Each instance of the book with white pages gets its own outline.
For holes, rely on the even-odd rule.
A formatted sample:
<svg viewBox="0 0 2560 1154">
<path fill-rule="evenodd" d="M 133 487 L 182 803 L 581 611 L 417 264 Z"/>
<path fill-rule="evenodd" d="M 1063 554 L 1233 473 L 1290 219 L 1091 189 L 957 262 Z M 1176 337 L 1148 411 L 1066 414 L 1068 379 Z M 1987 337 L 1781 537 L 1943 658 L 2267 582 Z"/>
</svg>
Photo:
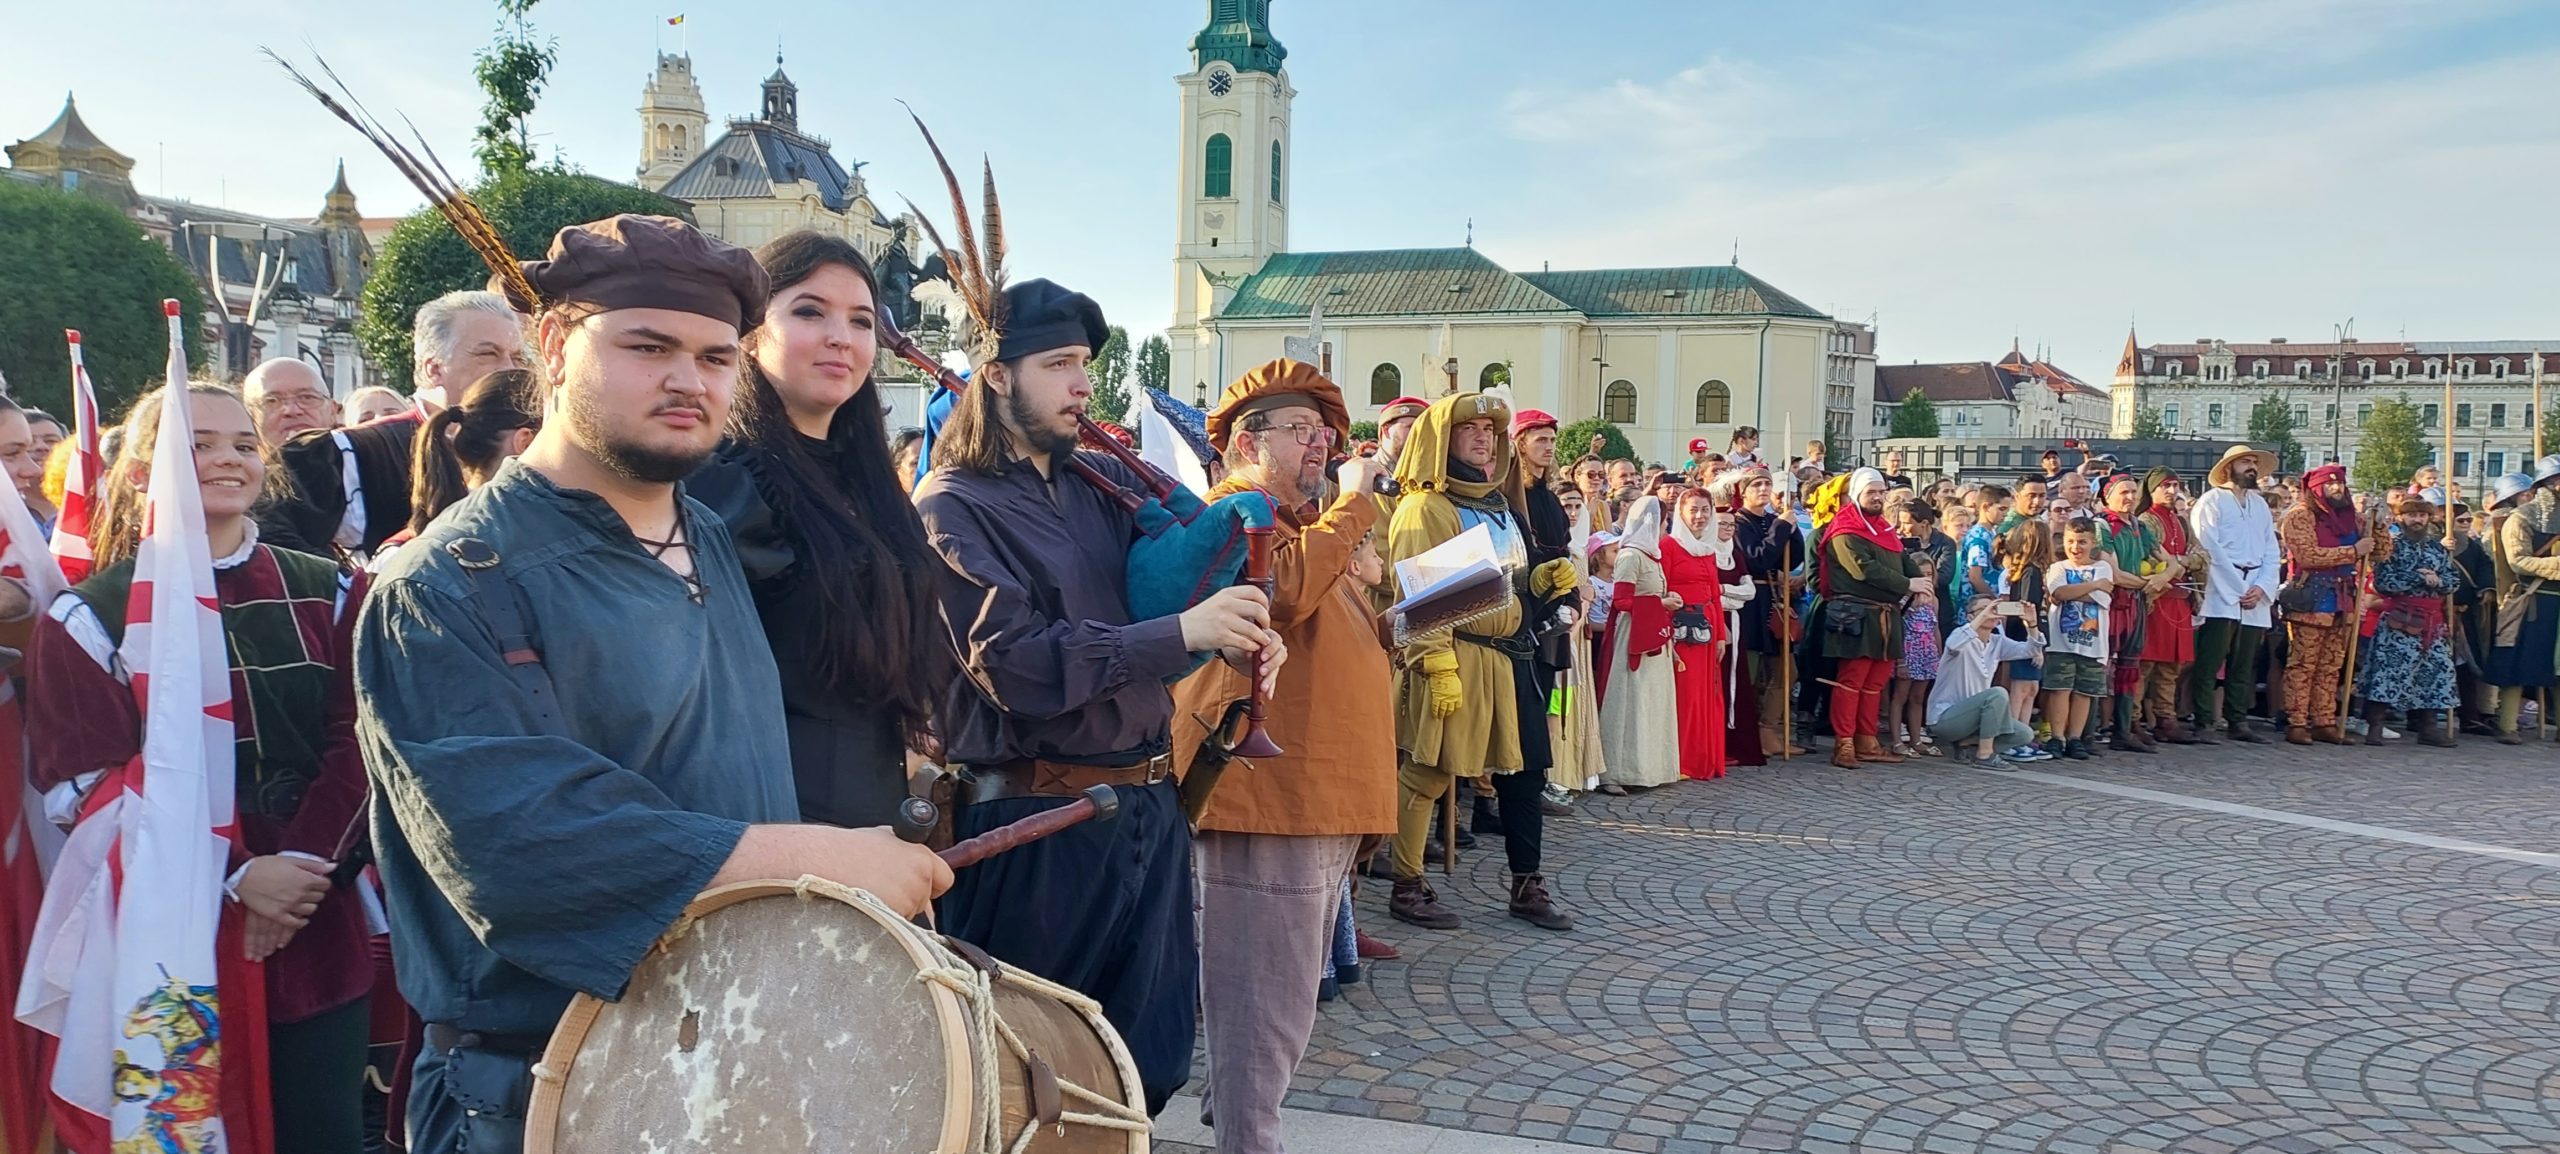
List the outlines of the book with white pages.
<svg viewBox="0 0 2560 1154">
<path fill-rule="evenodd" d="M 1395 563 L 1398 587 L 1409 592 L 1386 611 L 1395 644 L 1402 645 L 1416 638 L 1451 629 L 1505 608 L 1512 600 L 1511 582 L 1495 551 L 1489 530 L 1480 524 L 1423 553 Z"/>
</svg>

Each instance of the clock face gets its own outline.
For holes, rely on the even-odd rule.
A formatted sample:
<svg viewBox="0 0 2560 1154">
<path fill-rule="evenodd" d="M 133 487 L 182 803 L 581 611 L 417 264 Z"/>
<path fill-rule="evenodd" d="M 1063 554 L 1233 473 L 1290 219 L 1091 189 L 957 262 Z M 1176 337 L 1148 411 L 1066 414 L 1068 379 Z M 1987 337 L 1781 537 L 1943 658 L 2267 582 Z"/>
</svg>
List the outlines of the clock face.
<svg viewBox="0 0 2560 1154">
<path fill-rule="evenodd" d="M 1208 74 L 1207 85 L 1209 92 L 1215 96 L 1225 96 L 1230 92 L 1232 84 L 1232 75 L 1224 69 L 1215 69 Z"/>
</svg>

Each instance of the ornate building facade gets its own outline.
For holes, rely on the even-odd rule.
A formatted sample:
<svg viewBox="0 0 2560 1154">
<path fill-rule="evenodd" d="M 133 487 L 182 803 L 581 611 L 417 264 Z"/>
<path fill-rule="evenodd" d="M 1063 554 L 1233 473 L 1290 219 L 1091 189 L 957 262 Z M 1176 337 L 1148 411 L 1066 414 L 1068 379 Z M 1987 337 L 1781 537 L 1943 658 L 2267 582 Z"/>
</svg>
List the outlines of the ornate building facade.
<svg viewBox="0 0 2560 1154">
<path fill-rule="evenodd" d="M 203 331 L 221 336 L 221 353 L 213 361 L 214 374 L 233 380 L 264 359 L 291 355 L 315 364 L 339 398 L 376 379 L 372 368 L 360 357 L 353 331 L 358 299 L 373 262 L 373 246 L 341 163 L 318 216 L 306 218 L 269 217 L 140 193 L 130 182 L 134 161 L 104 142 L 84 122 L 69 96 L 59 116 L 42 131 L 5 148 L 11 166 L 0 174 L 96 197 L 118 208 L 152 237 L 170 246 L 178 261 L 197 277 L 209 303 Z"/>
<path fill-rule="evenodd" d="M 2560 351 L 2560 340 L 2291 342 L 2283 337 L 2253 344 L 2206 337 L 2192 343 L 2143 345 L 2130 331 L 2113 387 L 2112 421 L 2116 436 L 2129 436 L 2143 409 L 2153 410 L 2172 437 L 2246 438 L 2253 408 L 2270 395 L 2285 405 L 2308 462 L 2337 458 L 2352 467 L 2360 433 L 2379 399 L 2404 399 L 2419 407 L 2432 456 L 2440 459 L 2450 419 L 2454 473 L 2472 482 L 2529 466 L 2541 401 L 2535 395 L 2536 374 L 2560 367 L 2544 361 L 2545 350 Z M 2448 414 L 2443 400 L 2449 383 L 2454 398 Z"/>
<path fill-rule="evenodd" d="M 763 81 L 758 114 L 729 119 L 717 139 L 708 138 L 710 119 L 688 55 L 659 53 L 656 70 L 641 93 L 642 153 L 636 181 L 643 187 L 688 203 L 703 230 L 739 246 L 753 248 L 795 230 L 812 229 L 847 239 L 877 262 L 900 240 L 900 224 L 882 215 L 869 193 L 857 160 L 849 167 L 834 155 L 830 142 L 801 128 L 798 87 L 785 73 L 778 53 L 775 71 Z"/>
<path fill-rule="evenodd" d="M 1853 433 L 1874 386 L 1872 327 L 1838 320 L 1733 265 L 1514 273 L 1469 247 L 1302 253 L 1289 248 L 1292 86 L 1269 22 L 1269 0 L 1209 0 L 1207 25 L 1191 40 L 1192 68 L 1177 79 L 1180 106 L 1174 314 L 1168 332 L 1172 389 L 1193 400 L 1213 396 L 1233 375 L 1283 353 L 1285 341 L 1310 337 L 1360 418 L 1396 395 L 1429 395 L 1508 382 L 1519 405 L 1549 410 L 1568 422 L 1597 415 L 1621 426 L 1640 456 L 1664 462 L 1685 457 L 1687 441 L 1703 435 L 1720 448 L 1736 426 L 1755 425 L 1773 440 L 1792 430 L 1798 441 Z"/>
</svg>

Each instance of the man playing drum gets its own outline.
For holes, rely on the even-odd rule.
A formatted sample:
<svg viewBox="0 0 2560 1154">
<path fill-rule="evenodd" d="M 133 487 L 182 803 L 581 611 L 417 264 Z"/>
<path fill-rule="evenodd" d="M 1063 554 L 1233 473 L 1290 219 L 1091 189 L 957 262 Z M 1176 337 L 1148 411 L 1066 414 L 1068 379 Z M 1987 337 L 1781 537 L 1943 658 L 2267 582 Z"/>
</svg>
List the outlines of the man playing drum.
<svg viewBox="0 0 2560 1154">
<path fill-rule="evenodd" d="M 761 319 L 767 279 L 749 255 L 671 218 L 623 216 L 561 230 L 546 259 L 522 265 L 541 302 L 535 346 L 555 412 L 528 449 L 392 557 L 363 609 L 356 645 L 359 736 L 375 789 L 374 836 L 391 917 L 402 993 L 428 1025 L 409 1105 L 412 1152 L 519 1151 L 532 1062 L 575 991 L 618 999 L 639 961 L 700 890 L 738 880 L 813 875 L 870 891 L 904 914 L 918 913 L 951 879 L 938 857 L 886 830 L 798 825 L 778 675 L 725 528 L 676 484 L 714 451 L 738 381 L 740 334 Z"/>
</svg>

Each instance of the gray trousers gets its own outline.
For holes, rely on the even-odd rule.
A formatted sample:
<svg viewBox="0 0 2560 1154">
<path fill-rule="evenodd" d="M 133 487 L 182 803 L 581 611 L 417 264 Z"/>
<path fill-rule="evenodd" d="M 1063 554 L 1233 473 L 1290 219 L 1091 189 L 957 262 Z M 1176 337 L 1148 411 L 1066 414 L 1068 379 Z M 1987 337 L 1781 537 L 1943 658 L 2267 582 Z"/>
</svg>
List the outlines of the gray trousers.
<svg viewBox="0 0 2560 1154">
<path fill-rule="evenodd" d="M 1976 741 L 1987 734 L 1993 738 L 1995 749 L 2011 748 L 2033 740 L 2034 732 L 2031 727 L 2018 722 L 2010 714 L 2010 697 L 2005 689 L 1994 686 L 1949 707 L 1936 723 L 1929 726 L 1931 733 L 1943 743 Z"/>
<path fill-rule="evenodd" d="M 1360 839 L 1355 835 L 1294 836 L 1203 831 L 1195 839 L 1201 889 L 1199 931 L 1209 1093 L 1219 1154 L 1282 1154 L 1280 1106 L 1310 1038 L 1317 1008 L 1316 995 L 1348 869 Z"/>
</svg>

